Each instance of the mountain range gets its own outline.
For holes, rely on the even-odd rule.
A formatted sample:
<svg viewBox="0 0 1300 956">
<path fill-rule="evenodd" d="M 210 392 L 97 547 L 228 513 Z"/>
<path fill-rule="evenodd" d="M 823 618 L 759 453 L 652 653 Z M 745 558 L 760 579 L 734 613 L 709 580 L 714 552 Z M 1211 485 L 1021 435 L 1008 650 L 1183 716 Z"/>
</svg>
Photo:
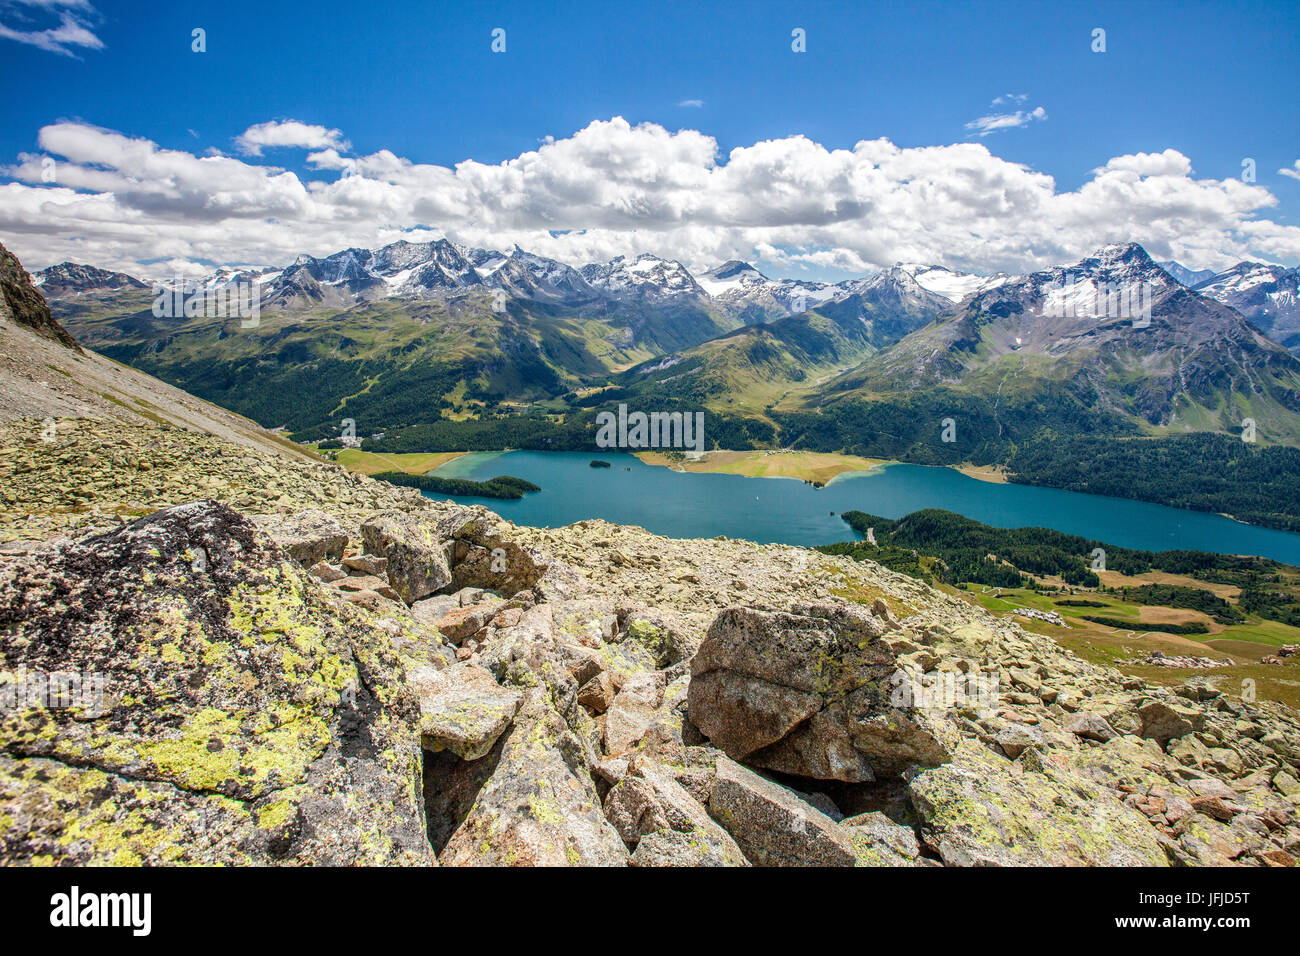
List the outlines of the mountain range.
<svg viewBox="0 0 1300 956">
<path fill-rule="evenodd" d="M 679 261 L 646 254 L 578 268 L 519 249 L 500 253 L 439 240 L 300 257 L 283 269 L 222 269 L 183 284 L 191 293 L 252 284 L 262 310 L 252 327 L 231 317 L 157 317 L 149 285 L 125 274 L 65 262 L 34 274 L 56 315 L 86 346 L 305 440 L 337 435 L 340 420 L 351 417 L 363 432 L 397 435 L 413 426 L 436 426 L 438 442 L 500 442 L 501 431 L 480 435 L 483 421 L 526 414 L 551 443 L 572 444 L 581 410 L 620 396 L 663 405 L 707 407 L 723 422 L 720 434 L 741 442 L 781 442 L 913 457 L 1004 458 L 1015 444 L 1044 429 L 1153 436 L 1206 431 L 1236 433 L 1251 419 L 1267 443 L 1300 444 L 1300 362 L 1281 345 L 1300 348 L 1295 270 L 1246 262 L 1210 278 L 1172 262 L 1156 263 L 1135 243 L 1107 247 L 1077 263 L 1021 276 L 967 274 L 934 265 L 899 263 L 874 274 L 833 283 L 769 278 L 749 263 L 733 260 L 696 275 Z M 956 415 L 968 421 L 955 448 L 933 448 L 934 422 Z M 1147 311 L 1138 322 L 1114 301 L 1114 289 L 1141 289 Z M 740 433 L 727 429 L 726 419 L 745 423 Z"/>
</svg>

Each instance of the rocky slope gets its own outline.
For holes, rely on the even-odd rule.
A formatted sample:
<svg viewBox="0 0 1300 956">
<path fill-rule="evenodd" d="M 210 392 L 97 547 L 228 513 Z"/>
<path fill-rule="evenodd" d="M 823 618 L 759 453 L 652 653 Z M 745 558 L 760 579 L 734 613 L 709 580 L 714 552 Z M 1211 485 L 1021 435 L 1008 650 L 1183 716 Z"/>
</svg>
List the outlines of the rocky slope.
<svg viewBox="0 0 1300 956">
<path fill-rule="evenodd" d="M 0 284 L 5 294 L 0 299 L 0 421 L 24 417 L 46 419 L 42 434 L 54 445 L 57 431 L 71 426 L 55 419 L 93 417 L 134 425 L 153 423 L 170 425 L 196 435 L 209 435 L 269 454 L 271 461 L 284 456 L 300 459 L 315 458 L 305 450 L 249 420 L 79 346 L 72 336 L 52 317 L 41 293 L 15 258 L 0 245 Z"/>
<path fill-rule="evenodd" d="M 15 256 L 0 245 L 0 320 L 30 330 L 67 348 L 77 352 L 82 351 L 75 340 L 54 318 L 44 298 L 32 284 L 31 279 Z"/>
<path fill-rule="evenodd" d="M 62 419 L 56 443 L 43 442 L 39 420 L 0 424 L 8 544 L 0 553 L 0 667 L 21 685 L 0 720 L 0 856 L 7 862 L 256 862 L 481 865 L 647 865 L 1288 864 L 1300 845 L 1300 724 L 1292 712 L 1195 681 L 1175 694 L 1076 659 L 1049 640 L 880 567 L 801 549 L 728 540 L 676 541 L 595 520 L 553 530 L 516 527 L 486 510 L 436 502 L 316 462 L 294 461 L 162 425 Z M 152 513 L 129 522 L 109 502 Z M 63 674 L 58 700 L 38 677 Z"/>
</svg>

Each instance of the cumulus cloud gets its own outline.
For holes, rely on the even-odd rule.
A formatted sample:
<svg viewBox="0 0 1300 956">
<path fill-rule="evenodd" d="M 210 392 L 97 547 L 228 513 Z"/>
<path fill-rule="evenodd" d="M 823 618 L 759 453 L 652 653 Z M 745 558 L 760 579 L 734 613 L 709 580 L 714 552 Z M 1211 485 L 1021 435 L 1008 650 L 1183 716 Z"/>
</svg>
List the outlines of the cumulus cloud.
<svg viewBox="0 0 1300 956">
<path fill-rule="evenodd" d="M 1278 170 L 1279 174 L 1295 179 L 1300 180 L 1300 160 L 1297 160 L 1291 169 L 1285 167 Z"/>
<path fill-rule="evenodd" d="M 1043 107 L 1039 106 L 1031 110 L 1019 110 L 1009 113 L 990 114 L 971 121 L 965 124 L 966 129 L 974 131 L 981 137 L 1000 131 L 1026 126 L 1033 122 L 1047 120 L 1047 113 Z M 996 106 L 1002 98 L 1000 97 L 993 102 Z"/>
<path fill-rule="evenodd" d="M 0 38 L 34 46 L 55 54 L 76 57 L 75 48 L 99 50 L 104 48 L 104 44 L 94 32 L 91 25 L 97 14 L 89 0 L 11 0 L 0 11 L 6 21 L 0 21 Z M 51 16 L 57 17 L 57 25 L 40 27 L 41 22 L 49 22 Z"/>
<path fill-rule="evenodd" d="M 451 167 L 422 163 L 386 150 L 351 156 L 339 132 L 286 120 L 274 125 L 276 133 L 249 141 L 261 148 L 287 143 L 308 149 L 306 177 L 267 163 L 257 156 L 199 155 L 79 122 L 58 122 L 39 131 L 40 153 L 20 155 L 0 189 L 0 238 L 32 269 L 67 259 L 153 276 L 177 263 L 282 266 L 299 254 L 326 255 L 343 248 L 443 237 L 468 245 L 507 249 L 514 245 L 576 265 L 645 252 L 679 259 L 697 271 L 734 257 L 757 262 L 771 275 L 859 274 L 900 260 L 930 262 L 968 271 L 1025 271 L 1077 260 L 1107 242 L 1139 241 L 1156 257 L 1220 269 L 1248 257 L 1294 262 L 1300 255 L 1300 229 L 1259 217 L 1278 200 L 1262 185 L 1195 177 L 1189 158 L 1174 150 L 1112 157 L 1075 191 L 1061 191 L 1052 176 L 996 156 L 981 142 L 903 148 L 885 139 L 863 140 L 848 148 L 830 149 L 802 135 L 766 140 L 721 153 L 714 138 L 700 131 L 632 123 L 614 116 L 491 165 L 470 158 Z M 306 135 L 280 136 L 285 127 Z"/>
<path fill-rule="evenodd" d="M 244 155 L 261 156 L 264 148 L 294 148 L 318 150 L 350 148 L 339 130 L 316 125 L 310 125 L 294 120 L 277 120 L 251 126 L 235 140 L 236 146 Z"/>
</svg>

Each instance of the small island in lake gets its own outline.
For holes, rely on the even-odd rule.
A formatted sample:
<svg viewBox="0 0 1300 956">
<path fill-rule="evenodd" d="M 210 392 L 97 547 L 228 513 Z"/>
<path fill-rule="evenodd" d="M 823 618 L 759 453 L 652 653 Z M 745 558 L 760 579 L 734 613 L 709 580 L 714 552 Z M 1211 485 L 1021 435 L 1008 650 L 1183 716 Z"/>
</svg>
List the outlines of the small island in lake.
<svg viewBox="0 0 1300 956">
<path fill-rule="evenodd" d="M 522 479 L 510 476 L 500 476 L 484 481 L 455 478 L 442 478 L 429 475 L 412 475 L 404 472 L 390 471 L 375 474 L 371 477 L 397 485 L 418 488 L 422 491 L 448 495 L 475 496 L 502 499 L 522 499 L 525 493 L 540 491 L 540 486 Z"/>
<path fill-rule="evenodd" d="M 603 460 L 591 460 L 589 464 L 591 468 L 611 468 L 611 463 Z"/>
</svg>

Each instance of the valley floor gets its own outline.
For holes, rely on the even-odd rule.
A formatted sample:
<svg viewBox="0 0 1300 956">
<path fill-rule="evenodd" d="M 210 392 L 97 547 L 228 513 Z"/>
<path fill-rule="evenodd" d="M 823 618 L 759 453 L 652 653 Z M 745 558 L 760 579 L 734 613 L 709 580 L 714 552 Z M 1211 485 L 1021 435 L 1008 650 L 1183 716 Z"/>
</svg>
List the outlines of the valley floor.
<svg viewBox="0 0 1300 956">
<path fill-rule="evenodd" d="M 646 464 L 669 467 L 681 471 L 738 474 L 750 477 L 793 478 L 808 481 L 826 483 L 844 473 L 876 470 L 886 465 L 900 463 L 892 460 L 833 453 L 798 451 L 719 451 L 705 452 L 701 457 L 680 458 L 660 452 L 640 452 L 635 455 Z M 969 477 L 994 483 L 1007 482 L 1005 469 L 995 466 L 981 466 L 966 463 L 952 467 Z"/>
<path fill-rule="evenodd" d="M 843 473 L 874 470 L 889 462 L 885 460 L 832 453 L 796 451 L 718 451 L 705 452 L 701 457 L 671 455 L 660 452 L 639 452 L 635 455 L 646 464 L 670 467 L 678 471 L 726 473 L 755 477 L 791 478 L 807 481 L 826 483 Z"/>
</svg>

